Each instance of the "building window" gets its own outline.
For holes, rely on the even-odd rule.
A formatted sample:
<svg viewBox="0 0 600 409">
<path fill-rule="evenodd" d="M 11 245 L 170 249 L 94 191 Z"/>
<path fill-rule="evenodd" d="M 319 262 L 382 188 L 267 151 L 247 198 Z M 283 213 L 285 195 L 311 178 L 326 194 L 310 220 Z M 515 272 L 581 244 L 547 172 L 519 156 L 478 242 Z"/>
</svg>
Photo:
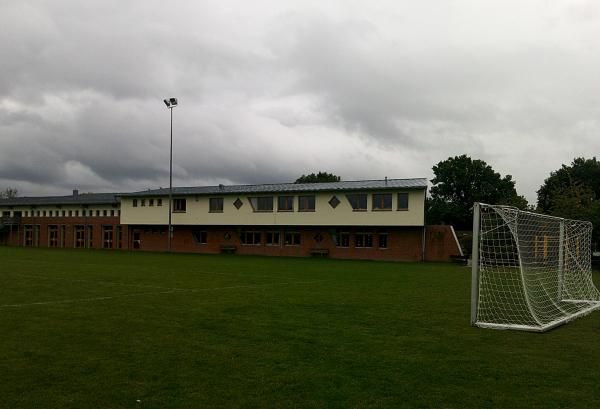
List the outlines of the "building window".
<svg viewBox="0 0 600 409">
<path fill-rule="evenodd" d="M 117 227 L 116 225 L 116 231 L 117 249 L 121 249 L 122 247 L 122 226 L 118 225 Z"/>
<path fill-rule="evenodd" d="M 315 197 L 316 196 L 313 195 L 309 196 L 299 196 L 298 199 L 298 210 L 301 211 L 315 211 Z"/>
<path fill-rule="evenodd" d="M 193 231 L 192 233 L 193 237 L 197 244 L 207 244 L 207 231 Z"/>
<path fill-rule="evenodd" d="M 66 229 L 66 227 L 65 225 L 61 225 L 60 228 L 60 247 L 63 248 L 65 247 Z"/>
<path fill-rule="evenodd" d="M 284 237 L 284 244 L 287 246 L 299 246 L 301 243 L 301 236 L 299 232 L 290 231 L 286 231 Z"/>
<path fill-rule="evenodd" d="M 49 225 L 48 228 L 48 246 L 51 247 L 58 247 L 59 241 L 59 230 L 57 225 Z"/>
<path fill-rule="evenodd" d="M 141 199 L 140 202 L 141 207 L 145 207 L 146 203 L 145 199 Z"/>
<path fill-rule="evenodd" d="M 77 248 L 84 248 L 85 246 L 85 227 L 82 225 L 78 225 L 74 226 L 74 247 Z"/>
<path fill-rule="evenodd" d="M 210 198 L 209 201 L 209 212 L 220 213 L 224 212 L 223 211 L 224 203 L 224 199 L 222 198 Z"/>
<path fill-rule="evenodd" d="M 133 203 L 132 206 L 134 207 L 138 207 L 138 199 L 133 199 Z"/>
<path fill-rule="evenodd" d="M 158 199 L 157 200 L 157 206 L 162 206 L 162 199 L 160 198 Z"/>
<path fill-rule="evenodd" d="M 398 210 L 408 210 L 409 206 L 409 198 L 408 193 L 398 193 Z"/>
<path fill-rule="evenodd" d="M 113 247 L 113 235 L 114 229 L 113 231 L 113 226 L 104 226 L 102 227 L 103 231 L 103 248 L 106 249 L 112 249 Z"/>
<path fill-rule="evenodd" d="M 186 199 L 174 199 L 173 202 L 173 212 L 182 212 L 180 213 L 186 212 Z"/>
<path fill-rule="evenodd" d="M 87 248 L 93 248 L 93 227 L 92 225 L 88 225 L 87 228 Z"/>
<path fill-rule="evenodd" d="M 290 212 L 294 210 L 293 207 L 294 197 L 292 196 L 279 196 L 278 199 L 278 211 L 281 212 Z"/>
<path fill-rule="evenodd" d="M 34 229 L 32 225 L 24 225 L 24 246 L 33 246 L 34 244 Z"/>
<path fill-rule="evenodd" d="M 152 207 L 154 206 L 154 199 L 149 199 L 149 206 Z"/>
<path fill-rule="evenodd" d="M 372 210 L 376 211 L 381 210 L 392 210 L 392 196 L 391 192 L 386 194 L 372 194 Z"/>
<path fill-rule="evenodd" d="M 350 194 L 345 196 L 347 197 L 347 198 L 354 211 L 366 211 L 367 209 L 367 194 Z"/>
<path fill-rule="evenodd" d="M 254 212 L 273 212 L 273 197 L 271 196 L 269 197 L 250 197 L 249 200 Z"/>
<path fill-rule="evenodd" d="M 355 247 L 358 248 L 372 248 L 373 246 L 373 234 L 369 232 L 357 231 L 355 234 Z"/>
<path fill-rule="evenodd" d="M 279 246 L 280 244 L 280 232 L 278 231 L 267 231 L 266 234 L 266 245 L 271 246 Z"/>
<path fill-rule="evenodd" d="M 378 241 L 378 245 L 380 249 L 384 249 L 388 248 L 388 234 L 386 233 L 379 233 Z"/>
<path fill-rule="evenodd" d="M 113 218 L 115 215 L 115 210 L 111 210 L 110 213 L 110 214 Z"/>
<path fill-rule="evenodd" d="M 261 243 L 261 232 L 257 231 L 243 230 L 241 233 L 240 240 L 243 245 L 260 245 Z"/>
<path fill-rule="evenodd" d="M 64 209 L 62 212 L 62 216 L 65 217 L 66 217 L 67 213 Z"/>
<path fill-rule="evenodd" d="M 336 247 L 341 247 L 345 248 L 349 247 L 350 241 L 350 233 L 347 231 L 343 231 L 338 229 L 335 234 L 334 239 Z"/>
</svg>

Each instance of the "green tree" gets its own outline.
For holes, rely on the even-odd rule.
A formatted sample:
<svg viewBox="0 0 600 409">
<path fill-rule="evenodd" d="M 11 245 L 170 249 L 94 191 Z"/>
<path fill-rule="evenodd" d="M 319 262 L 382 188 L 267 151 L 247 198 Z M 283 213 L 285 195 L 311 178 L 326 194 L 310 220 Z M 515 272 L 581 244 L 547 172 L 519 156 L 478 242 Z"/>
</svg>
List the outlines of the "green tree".
<svg viewBox="0 0 600 409">
<path fill-rule="evenodd" d="M 323 172 L 318 172 L 317 174 L 313 173 L 307 175 L 303 175 L 297 179 L 294 183 L 313 183 L 334 182 L 339 182 L 341 179 L 341 177 L 331 173 Z"/>
<path fill-rule="evenodd" d="M 579 157 L 574 159 L 570 166 L 562 165 L 560 169 L 552 172 L 538 191 L 538 208 L 541 212 L 561 217 L 591 221 L 593 225 L 593 243 L 600 243 L 600 162 L 596 158 L 588 159 Z"/>
<path fill-rule="evenodd" d="M 562 192 L 566 190 L 570 190 L 575 187 L 580 187 L 589 189 L 593 195 L 593 200 L 600 198 L 600 162 L 594 157 L 591 159 L 580 158 L 574 159 L 570 166 L 564 165 L 559 169 L 552 172 L 538 191 L 538 206 L 541 211 L 546 212 L 552 212 L 556 205 L 556 201 L 562 197 Z"/>
<path fill-rule="evenodd" d="M 472 207 L 474 202 L 482 202 L 490 204 L 501 204 L 514 206 L 523 209 L 527 209 L 527 202 L 525 198 L 517 194 L 514 181 L 510 174 L 503 177 L 484 161 L 472 159 L 466 155 L 462 155 L 449 158 L 432 167 L 435 177 L 430 181 L 433 185 L 429 192 L 431 196 L 427 201 L 426 205 L 427 223 L 436 224 L 442 223 L 451 224 L 458 229 L 472 229 Z"/>
</svg>

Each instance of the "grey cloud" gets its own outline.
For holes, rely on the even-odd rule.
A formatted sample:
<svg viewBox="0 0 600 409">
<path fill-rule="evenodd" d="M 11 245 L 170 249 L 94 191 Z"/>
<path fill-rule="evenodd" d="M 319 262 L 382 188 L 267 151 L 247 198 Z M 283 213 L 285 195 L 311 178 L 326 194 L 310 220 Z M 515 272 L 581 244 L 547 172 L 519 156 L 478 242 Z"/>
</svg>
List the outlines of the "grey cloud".
<svg viewBox="0 0 600 409">
<path fill-rule="evenodd" d="M 515 2 L 481 5 L 461 1 L 444 4 L 381 2 L 374 4 L 312 1 L 285 3 L 270 1 L 166 4 L 157 0 L 124 2 L 26 1 L 0 5 L 0 141 L 0 185 L 16 185 L 25 193 L 68 191 L 76 186 L 86 190 L 134 190 L 167 185 L 169 118 L 161 98 L 175 96 L 182 102 L 175 110 L 174 176 L 176 184 L 283 182 L 317 169 L 333 171 L 348 179 L 383 177 L 430 177 L 433 163 L 463 152 L 487 161 L 500 172 L 513 174 L 520 190 L 530 199 L 549 172 L 579 155 L 592 156 L 600 147 L 597 141 L 600 86 L 598 81 L 600 29 L 598 7 L 593 1 L 547 7 L 545 2 Z"/>
</svg>

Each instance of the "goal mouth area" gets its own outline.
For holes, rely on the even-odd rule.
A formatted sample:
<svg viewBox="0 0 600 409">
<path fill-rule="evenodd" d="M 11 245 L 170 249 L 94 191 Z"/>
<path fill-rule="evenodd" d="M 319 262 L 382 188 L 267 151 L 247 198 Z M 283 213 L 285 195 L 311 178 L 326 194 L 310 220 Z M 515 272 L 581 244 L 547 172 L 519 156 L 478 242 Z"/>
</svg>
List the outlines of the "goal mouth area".
<svg viewBox="0 0 600 409">
<path fill-rule="evenodd" d="M 476 203 L 474 207 L 473 232 L 473 262 L 471 296 L 471 324 L 483 328 L 544 332 L 600 309 L 600 292 L 594 283 L 591 262 L 591 240 L 592 226 L 590 222 L 566 219 L 524 211 L 508 206 L 499 206 Z"/>
<path fill-rule="evenodd" d="M 565 302 L 571 302 L 592 304 L 587 308 L 583 309 L 567 317 L 561 318 L 541 326 L 532 326 L 516 324 L 506 324 L 483 322 L 475 322 L 474 325 L 481 328 L 505 330 L 515 330 L 531 332 L 545 332 L 576 319 L 587 315 L 596 310 L 600 309 L 600 301 L 578 300 L 562 300 Z"/>
</svg>

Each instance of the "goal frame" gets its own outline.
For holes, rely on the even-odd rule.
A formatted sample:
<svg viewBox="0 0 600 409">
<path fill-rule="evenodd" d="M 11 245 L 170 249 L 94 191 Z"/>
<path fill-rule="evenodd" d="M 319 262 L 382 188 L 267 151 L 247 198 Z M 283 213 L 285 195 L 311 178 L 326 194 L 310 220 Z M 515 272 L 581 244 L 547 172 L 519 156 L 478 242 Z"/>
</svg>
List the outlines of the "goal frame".
<svg viewBox="0 0 600 409">
<path fill-rule="evenodd" d="M 534 319 L 538 322 L 539 326 L 512 324 L 491 323 L 478 321 L 479 296 L 480 280 L 480 237 L 481 205 L 490 206 L 486 204 L 477 202 L 473 206 L 473 231 L 471 265 L 472 269 L 471 274 L 471 310 L 470 321 L 471 325 L 483 328 L 526 331 L 531 332 L 545 332 L 583 316 L 588 314 L 595 310 L 600 309 L 600 301 L 585 300 L 586 302 L 595 303 L 586 308 L 581 310 L 568 316 L 543 324 L 534 315 Z M 562 298 L 564 256 L 564 225 L 565 219 L 559 217 L 544 215 L 546 217 L 556 219 L 560 221 L 559 234 L 559 245 L 557 270 L 558 276 L 558 299 Z M 519 267 L 522 273 L 521 257 L 519 255 Z M 570 301 L 582 301 L 580 300 L 567 300 Z M 518 238 L 514 237 L 517 242 Z"/>
</svg>

